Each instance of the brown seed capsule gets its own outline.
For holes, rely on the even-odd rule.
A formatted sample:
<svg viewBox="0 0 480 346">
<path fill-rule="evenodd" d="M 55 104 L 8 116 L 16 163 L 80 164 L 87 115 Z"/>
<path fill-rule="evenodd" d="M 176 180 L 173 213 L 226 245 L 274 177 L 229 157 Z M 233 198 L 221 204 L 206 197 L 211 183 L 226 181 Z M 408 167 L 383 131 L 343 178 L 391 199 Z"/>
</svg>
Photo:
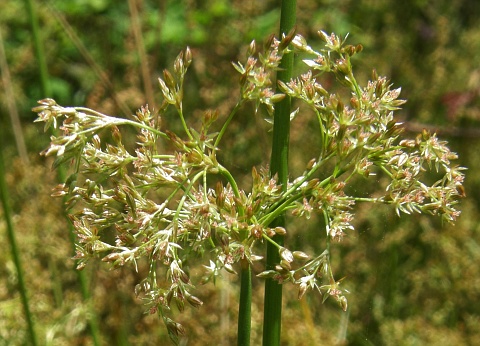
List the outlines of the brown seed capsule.
<svg viewBox="0 0 480 346">
<path fill-rule="evenodd" d="M 251 233 L 252 237 L 256 238 L 257 239 L 261 239 L 263 234 L 262 229 L 260 225 L 256 225 L 251 229 Z"/>
<path fill-rule="evenodd" d="M 180 278 L 184 283 L 188 284 L 190 281 L 188 275 L 183 271 L 181 271 L 180 274 Z"/>
<path fill-rule="evenodd" d="M 177 323 L 172 320 L 168 318 L 165 319 L 166 323 L 166 324 L 169 334 L 175 335 L 176 336 L 185 334 L 185 330 L 183 326 L 181 324 Z"/>
<path fill-rule="evenodd" d="M 343 310 L 343 311 L 347 311 L 348 305 L 347 300 L 345 296 L 341 296 L 338 300 Z"/>
<path fill-rule="evenodd" d="M 121 144 L 122 138 L 119 128 L 117 126 L 113 125 L 111 128 L 112 133 L 112 137 L 116 144 Z"/>
<path fill-rule="evenodd" d="M 68 189 L 65 184 L 61 183 L 63 184 L 58 184 L 52 191 L 51 197 L 59 197 L 64 196 L 68 193 Z"/>
<path fill-rule="evenodd" d="M 113 262 L 119 259 L 120 258 L 120 254 L 118 253 L 112 253 L 102 258 L 102 261 L 107 262 Z"/>
<path fill-rule="evenodd" d="M 50 98 L 44 98 L 46 99 L 39 100 L 38 103 L 42 105 L 48 106 L 52 106 L 56 105 L 56 101 L 54 99 Z"/>
<path fill-rule="evenodd" d="M 344 59 L 340 59 L 336 61 L 336 70 L 346 75 L 349 74 L 350 70 L 348 62 Z"/>
<path fill-rule="evenodd" d="M 181 76 L 184 72 L 184 63 L 183 61 L 184 53 L 183 51 L 179 53 L 179 54 L 174 62 L 174 72 L 177 76 Z"/>
<path fill-rule="evenodd" d="M 337 105 L 337 111 L 338 113 L 342 113 L 343 112 L 345 107 L 344 106 L 343 102 L 339 99 Z"/>
<path fill-rule="evenodd" d="M 360 110 L 360 103 L 358 99 L 359 98 L 353 97 L 350 100 L 350 104 L 353 108 L 358 110 L 359 108 Z"/>
<path fill-rule="evenodd" d="M 328 94 L 328 93 L 319 83 L 315 83 L 314 86 L 316 92 L 322 96 L 327 96 Z"/>
<path fill-rule="evenodd" d="M 274 230 L 270 228 L 269 227 L 266 231 L 266 234 L 269 235 L 267 236 L 271 238 L 272 237 L 276 234 Z"/>
<path fill-rule="evenodd" d="M 187 298 L 186 298 L 189 304 L 196 308 L 202 305 L 203 305 L 203 301 L 202 301 L 197 297 L 189 294 L 188 296 L 187 294 Z"/>
<path fill-rule="evenodd" d="M 255 54 L 256 50 L 256 45 L 255 40 L 252 40 L 252 41 L 249 46 L 247 53 L 248 56 L 253 56 Z"/>
<path fill-rule="evenodd" d="M 291 269 L 291 264 L 287 261 L 283 259 L 282 259 L 280 263 L 280 266 L 287 271 L 290 271 Z"/>
<path fill-rule="evenodd" d="M 293 262 L 294 258 L 292 252 L 286 248 L 285 247 L 281 247 L 279 251 L 279 254 L 282 259 L 290 263 Z"/>
<path fill-rule="evenodd" d="M 375 92 L 375 93 L 377 97 L 381 97 L 381 95 L 383 95 L 384 80 L 383 79 L 379 79 L 381 80 L 378 80 L 376 85 Z"/>
<path fill-rule="evenodd" d="M 281 274 L 288 272 L 280 265 L 278 263 L 275 267 L 276 272 L 280 273 Z"/>
<path fill-rule="evenodd" d="M 315 178 L 311 180 L 307 183 L 306 190 L 310 190 L 315 188 L 319 183 L 319 179 L 317 178 Z"/>
<path fill-rule="evenodd" d="M 341 50 L 345 52 L 350 56 L 353 56 L 356 52 L 356 50 L 354 46 L 352 45 L 348 45 L 346 46 Z"/>
<path fill-rule="evenodd" d="M 268 40 L 266 40 L 264 45 L 265 49 L 269 49 L 272 45 L 274 41 L 275 37 L 275 34 L 271 34 L 267 39 Z"/>
<path fill-rule="evenodd" d="M 279 48 L 280 51 L 286 49 L 291 42 L 295 37 L 296 33 L 296 27 L 295 27 L 290 30 L 290 32 L 284 37 L 283 37 L 280 43 Z"/>
<path fill-rule="evenodd" d="M 306 283 L 305 282 L 301 282 L 303 283 L 300 283 L 299 287 L 298 298 L 299 300 L 303 297 L 306 292 L 308 287 Z"/>
<path fill-rule="evenodd" d="M 245 212 L 246 212 L 246 215 L 245 215 L 247 219 L 250 219 L 253 215 L 253 209 L 251 205 L 248 205 Z"/>
<path fill-rule="evenodd" d="M 192 57 L 192 53 L 189 47 L 187 45 L 187 49 L 186 47 L 184 57 L 185 68 L 188 68 L 191 63 L 193 59 Z"/>
<path fill-rule="evenodd" d="M 171 303 L 172 297 L 173 299 L 173 294 L 174 294 L 173 290 L 170 290 L 167 295 L 166 298 L 167 304 L 170 305 Z"/>
<path fill-rule="evenodd" d="M 277 276 L 277 271 L 271 270 L 266 270 L 268 271 L 264 271 L 256 275 L 257 277 L 262 278 L 273 278 L 276 274 Z"/>
<path fill-rule="evenodd" d="M 101 142 L 100 138 L 96 133 L 92 138 L 92 142 L 94 146 L 96 149 L 100 149 L 101 147 Z"/>
<path fill-rule="evenodd" d="M 172 75 L 169 71 L 165 69 L 163 72 L 164 79 L 165 83 L 169 89 L 174 90 L 176 86 L 175 80 L 174 79 Z"/>
<path fill-rule="evenodd" d="M 307 170 L 311 170 L 315 164 L 316 163 L 316 159 L 314 158 L 312 159 L 307 163 L 307 167 L 306 168 Z"/>
<path fill-rule="evenodd" d="M 294 258 L 297 260 L 305 261 L 309 259 L 310 257 L 305 253 L 301 251 L 295 251 L 292 253 Z"/>
<path fill-rule="evenodd" d="M 274 94 L 274 95 L 270 97 L 271 102 L 273 103 L 277 103 L 284 99 L 286 95 L 284 94 Z"/>
</svg>

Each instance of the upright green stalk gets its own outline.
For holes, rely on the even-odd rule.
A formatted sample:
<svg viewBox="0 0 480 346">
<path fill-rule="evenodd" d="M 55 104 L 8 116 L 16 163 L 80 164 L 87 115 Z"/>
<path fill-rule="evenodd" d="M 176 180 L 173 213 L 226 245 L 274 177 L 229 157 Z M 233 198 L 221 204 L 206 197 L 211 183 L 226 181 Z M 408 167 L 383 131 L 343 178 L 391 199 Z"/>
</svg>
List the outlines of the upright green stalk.
<svg viewBox="0 0 480 346">
<path fill-rule="evenodd" d="M 288 159 L 291 105 L 291 98 L 287 96 L 275 107 L 273 134 L 273 139 L 270 172 L 272 176 L 277 175 L 279 184 L 286 190 L 288 178 Z M 264 314 L 263 345 L 268 346 L 280 345 L 282 301 L 282 286 L 273 279 L 267 279 L 265 283 Z M 296 14 L 296 0 L 282 0 L 281 8 L 280 31 L 280 36 L 284 34 L 287 35 L 293 28 L 295 24 Z M 293 53 L 284 54 L 277 76 L 277 80 L 286 82 L 290 80 L 292 76 L 293 64 Z M 268 270 L 274 269 L 275 265 L 280 262 L 280 256 L 277 248 L 268 242 L 267 247 L 266 265 Z M 285 226 L 285 218 L 282 214 L 274 221 L 272 226 Z M 283 245 L 284 240 L 282 235 L 275 235 L 273 239 L 278 245 Z"/>
<path fill-rule="evenodd" d="M 241 268 L 240 271 L 240 278 L 241 282 L 240 287 L 239 312 L 237 327 L 237 346 L 250 346 L 251 324 L 251 313 L 252 287 L 251 268 L 250 264 L 245 258 L 240 261 Z M 224 176 L 230 183 L 236 197 L 240 197 L 237 185 L 234 179 L 231 175 L 229 171 L 220 166 L 220 174 Z M 242 239 L 246 239 L 248 236 L 248 231 L 242 231 L 241 235 Z M 243 216 L 244 212 L 241 208 L 239 211 L 239 216 Z M 237 108 L 236 106 L 233 112 L 232 110 L 231 116 Z M 228 122 L 232 119 L 229 117 L 227 121 Z M 222 128 L 221 134 L 225 131 Z"/>
<path fill-rule="evenodd" d="M 239 311 L 237 331 L 237 346 L 250 346 L 251 326 L 251 314 L 252 292 L 252 286 L 251 267 L 249 262 L 245 258 L 240 261 L 241 268 L 240 271 L 240 279 L 241 281 L 240 288 Z M 242 231 L 241 237 L 245 240 L 248 236 L 248 232 Z M 240 214 L 244 214 L 242 210 Z M 237 189 L 234 183 L 235 189 Z"/>
<path fill-rule="evenodd" d="M 238 346 L 250 346 L 251 322 L 251 312 L 252 290 L 251 271 L 251 267 L 247 260 L 243 259 L 240 263 L 241 263 L 241 280 L 240 295 L 239 308 L 238 329 L 237 342 Z"/>
<path fill-rule="evenodd" d="M 47 64 L 39 31 L 38 20 L 34 5 L 33 0 L 25 0 L 25 4 L 29 15 L 33 40 L 34 49 L 38 64 L 40 76 L 40 83 L 43 97 L 51 97 L 51 91 Z M 94 346 L 100 346 L 100 335 L 98 323 L 91 301 L 87 278 L 85 272 L 81 271 L 77 271 L 77 274 L 81 289 L 82 296 L 88 307 L 89 314 L 88 323 Z M 68 224 L 69 235 L 74 253 L 75 253 L 75 236 L 73 227 L 65 211 L 65 216 L 67 220 Z M 65 170 L 63 166 L 58 167 L 58 175 L 59 181 L 65 181 Z"/>
<path fill-rule="evenodd" d="M 34 6 L 33 0 L 25 0 L 25 3 L 29 17 L 31 26 L 31 30 L 33 38 L 33 42 L 35 53 L 37 59 L 40 76 L 40 80 L 43 97 L 52 97 L 49 82 L 48 72 L 47 65 L 43 48 L 40 37 L 39 31 L 38 20 Z"/>
<path fill-rule="evenodd" d="M 2 149 L 0 151 L 0 197 L 3 207 L 4 215 L 7 227 L 7 232 L 10 244 L 12 256 L 17 272 L 19 290 L 24 310 L 25 317 L 28 327 L 28 332 L 30 336 L 31 345 L 35 346 L 38 344 L 35 332 L 33 318 L 30 310 L 29 303 L 20 256 L 20 253 L 17 244 L 12 221 L 10 208 L 8 200 L 8 194 L 6 189 L 5 174 Z"/>
</svg>

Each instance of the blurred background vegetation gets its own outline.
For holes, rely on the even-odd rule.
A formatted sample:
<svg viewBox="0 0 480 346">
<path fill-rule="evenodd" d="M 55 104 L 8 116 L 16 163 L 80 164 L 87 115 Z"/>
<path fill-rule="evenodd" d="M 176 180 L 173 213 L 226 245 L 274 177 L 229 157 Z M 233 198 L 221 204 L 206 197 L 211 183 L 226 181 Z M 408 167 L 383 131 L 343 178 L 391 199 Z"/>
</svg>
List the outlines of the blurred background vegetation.
<svg viewBox="0 0 480 346">
<path fill-rule="evenodd" d="M 479 162 L 480 107 L 480 2 L 473 0 L 384 0 L 298 0 L 298 32 L 304 35 L 312 46 L 318 45 L 317 29 L 349 36 L 349 44 L 363 43 L 364 51 L 354 58 L 354 70 L 364 83 L 374 69 L 390 78 L 409 102 L 397 115 L 405 124 L 410 138 L 425 127 L 437 132 L 460 155 L 460 165 L 468 167 L 466 185 L 467 198 L 461 201 L 462 214 L 455 226 L 444 225 L 436 218 L 415 215 L 398 217 L 389 207 L 357 206 L 356 230 L 333 249 L 333 264 L 337 278 L 345 276 L 344 284 L 350 291 L 348 313 L 344 313 L 331 301 L 322 305 L 320 296 L 312 293 L 299 302 L 291 285 L 284 288 L 283 345 L 480 345 L 480 291 L 479 178 L 475 174 Z M 112 115 L 127 116 L 145 103 L 157 108 L 161 96 L 156 81 L 163 68 L 168 68 L 180 50 L 189 44 L 194 54 L 194 63 L 188 75 L 185 108 L 191 122 L 205 109 L 216 108 L 225 117 L 238 98 L 238 76 L 229 62 L 245 59 L 245 51 L 252 38 L 261 41 L 278 30 L 279 1 L 229 0 L 131 0 L 127 1 L 97 0 L 35 1 L 52 94 L 43 95 L 26 2 L 9 0 L 0 2 L 0 28 L 6 59 L 2 72 L 8 67 L 10 78 L 2 78 L 0 100 L 1 149 L 5 157 L 8 192 L 39 344 L 56 345 L 93 345 L 87 321 L 93 314 L 84 298 L 72 258 L 73 251 L 60 200 L 51 200 L 50 191 L 58 180 L 49 160 L 37 155 L 50 141 L 30 110 L 39 98 L 52 97 L 61 105 L 83 105 Z M 159 345 L 169 339 L 158 317 L 148 315 L 133 290 L 140 276 L 130 267 L 110 272 L 101 261 L 83 271 L 100 331 L 102 345 Z M 237 304 L 237 279 L 226 274 L 224 279 L 197 292 L 205 304 L 199 309 L 175 315 L 187 328 L 187 345 L 231 345 L 235 343 Z M 261 117 L 253 117 L 249 107 L 230 125 L 230 140 L 223 151 L 222 161 L 248 184 L 251 166 L 268 162 L 269 134 Z M 18 279 L 7 241 L 3 211 L 0 220 L 0 345 L 23 345 L 29 338 L 17 285 Z M 310 119 L 299 116 L 292 127 L 292 171 L 301 171 L 310 158 Z M 323 250 L 325 233 L 312 222 L 308 227 L 290 221 L 288 242 L 310 252 Z M 254 282 L 252 345 L 261 344 L 263 285 L 259 279 Z M 12 103 L 17 109 L 21 127 L 13 132 Z M 26 144 L 26 154 L 21 157 L 17 142 Z M 378 186 L 358 186 L 373 194 Z M 165 126 L 175 126 L 174 119 L 165 118 Z"/>
</svg>

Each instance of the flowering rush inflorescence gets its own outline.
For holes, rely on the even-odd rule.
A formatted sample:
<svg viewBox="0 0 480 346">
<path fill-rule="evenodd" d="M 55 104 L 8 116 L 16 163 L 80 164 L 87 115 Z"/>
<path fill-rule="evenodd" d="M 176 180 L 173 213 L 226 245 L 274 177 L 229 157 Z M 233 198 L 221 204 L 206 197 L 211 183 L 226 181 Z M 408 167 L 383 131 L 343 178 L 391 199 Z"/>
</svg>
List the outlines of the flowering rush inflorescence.
<svg viewBox="0 0 480 346">
<path fill-rule="evenodd" d="M 53 196 L 64 196 L 78 237 L 76 259 L 81 270 L 91 258 L 99 258 L 115 267 L 144 260 L 149 266 L 148 274 L 134 289 L 145 300 L 149 313 L 159 313 L 174 341 L 185 331 L 167 315 L 173 303 L 182 311 L 186 303 L 197 308 L 203 302 L 193 294 L 196 285 L 188 270 L 204 257 L 204 275 L 199 281 L 204 284 L 224 271 L 235 273 L 236 263 L 243 259 L 251 263 L 262 259 L 258 244 L 269 242 L 277 246 L 281 260 L 275 269 L 260 272 L 257 277 L 272 278 L 281 283 L 290 282 L 297 286 L 299 299 L 309 290 L 316 290 L 326 298 L 332 296 L 346 310 L 347 301 L 339 282 L 333 276 L 328 248 L 331 240 L 339 241 L 353 229 L 354 204 L 360 202 L 392 204 L 398 214 L 415 212 L 438 215 L 447 222 L 454 222 L 460 212 L 454 208 L 459 198 L 463 196 L 463 168 L 450 164 L 457 156 L 434 134 L 424 131 L 413 139 L 400 139 L 401 126 L 392 115 L 405 102 L 399 99 L 400 89 L 392 89 L 388 79 L 376 75 L 364 86 L 359 85 L 353 74 L 351 57 L 362 50 L 361 46 L 347 45 L 339 36 L 318 32 L 325 45 L 318 51 L 311 48 L 301 35 L 290 34 L 279 40 L 273 37 L 267 41 L 264 52 L 258 54 L 255 42 L 250 43 L 246 62 L 232 64 L 240 74 L 240 98 L 230 114 L 222 118 L 214 111 L 204 112 L 200 128 L 195 129 L 187 125 L 182 105 L 184 97 L 183 81 L 193 56 L 187 47 L 175 60 L 172 72 L 165 70 L 159 81 L 164 103 L 154 115 L 147 106 L 140 108 L 130 120 L 108 116 L 87 108 L 59 106 L 53 99 L 43 99 L 33 110 L 48 129 L 51 125 L 61 130 L 61 135 L 51 137 L 51 144 L 42 154 L 56 156 L 54 166 L 69 162 L 73 172 L 66 181 L 54 189 Z M 229 170 L 217 161 L 217 152 L 229 123 L 245 102 L 254 102 L 257 110 L 262 104 L 272 114 L 277 102 L 287 96 L 305 104 L 317 118 L 320 141 L 315 156 L 307 163 L 303 174 L 291 180 L 285 190 L 278 185 L 275 176 L 270 176 L 267 168 L 252 169 L 252 186 L 250 191 L 241 191 Z M 286 210 L 296 217 L 309 218 L 314 211 L 324 218 L 326 250 L 316 255 L 278 245 L 272 239 L 273 235 L 289 233 L 284 227 L 271 227 L 271 222 Z M 286 83 L 278 83 L 278 93 L 274 92 L 274 78 L 283 55 L 291 49 L 312 57 L 304 60 L 306 72 Z M 348 195 L 346 188 L 355 176 L 369 178 L 379 173 L 390 180 L 384 192 L 377 197 Z M 168 107 L 174 107 L 182 125 L 182 133 L 175 133 L 162 128 L 161 119 Z M 320 75 L 331 73 L 350 96 L 327 91 L 319 82 Z M 138 130 L 136 148 L 127 148 L 119 129 L 124 125 Z M 424 178 L 426 172 L 433 170 L 439 179 L 429 185 Z M 106 233 L 115 235 L 113 241 L 107 241 Z M 297 108 L 291 115 L 301 116 Z M 210 131 L 213 124 L 219 131 Z"/>
</svg>

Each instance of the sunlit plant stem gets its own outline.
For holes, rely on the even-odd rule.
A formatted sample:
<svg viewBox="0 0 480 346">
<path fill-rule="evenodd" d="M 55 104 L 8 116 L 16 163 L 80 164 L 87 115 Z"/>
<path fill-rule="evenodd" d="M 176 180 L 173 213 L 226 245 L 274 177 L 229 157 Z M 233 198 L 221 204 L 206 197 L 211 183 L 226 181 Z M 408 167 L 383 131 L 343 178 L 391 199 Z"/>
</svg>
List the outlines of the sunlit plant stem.
<svg viewBox="0 0 480 346">
<path fill-rule="evenodd" d="M 282 190 L 286 192 L 288 179 L 288 163 L 289 141 L 290 123 L 291 101 L 291 97 L 286 97 L 280 101 L 275 109 L 274 117 L 273 138 L 270 170 L 272 176 L 277 175 L 278 183 L 282 185 Z M 263 345 L 273 346 L 280 345 L 282 302 L 282 285 L 272 278 L 267 278 L 265 284 L 264 313 L 263 340 Z M 280 36 L 289 34 L 294 27 L 296 19 L 296 0 L 283 0 L 281 9 L 280 32 Z M 294 57 L 293 52 L 284 55 L 277 76 L 277 80 L 287 82 L 292 78 L 292 74 Z M 278 249 L 271 242 L 267 243 L 266 270 L 273 270 L 280 261 L 280 257 Z M 285 218 L 283 214 L 272 222 L 272 227 L 280 226 L 285 227 Z M 272 238 L 278 245 L 284 245 L 284 236 L 277 234 Z"/>
</svg>

